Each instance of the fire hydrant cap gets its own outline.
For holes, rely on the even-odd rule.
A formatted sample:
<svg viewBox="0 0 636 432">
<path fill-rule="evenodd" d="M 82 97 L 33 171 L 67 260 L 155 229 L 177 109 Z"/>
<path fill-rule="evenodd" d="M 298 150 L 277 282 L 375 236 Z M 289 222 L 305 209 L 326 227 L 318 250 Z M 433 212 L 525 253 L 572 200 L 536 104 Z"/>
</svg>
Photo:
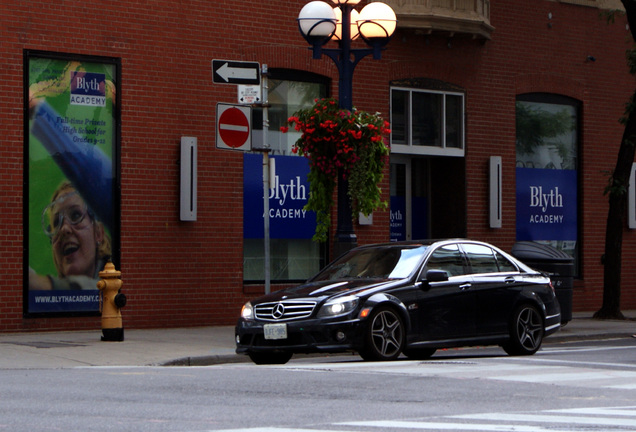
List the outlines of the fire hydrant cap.
<svg viewBox="0 0 636 432">
<path fill-rule="evenodd" d="M 99 277 L 102 278 L 117 278 L 121 276 L 121 271 L 116 270 L 114 264 L 110 261 L 105 264 L 104 269 L 104 270 L 99 272 Z"/>
</svg>

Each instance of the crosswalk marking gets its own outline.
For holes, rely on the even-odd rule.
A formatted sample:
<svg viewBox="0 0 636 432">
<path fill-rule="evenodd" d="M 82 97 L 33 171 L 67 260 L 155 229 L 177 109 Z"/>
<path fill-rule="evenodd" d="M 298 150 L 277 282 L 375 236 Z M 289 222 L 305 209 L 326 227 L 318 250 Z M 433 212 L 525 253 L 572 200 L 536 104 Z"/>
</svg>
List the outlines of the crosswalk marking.
<svg viewBox="0 0 636 432">
<path fill-rule="evenodd" d="M 628 384 L 614 385 L 606 386 L 607 388 L 623 390 L 636 390 L 636 383 L 630 383 L 632 384 Z"/>
<path fill-rule="evenodd" d="M 325 430 L 317 429 L 292 428 L 280 427 L 258 427 L 256 428 L 234 429 L 218 431 L 215 432 L 352 432 L 350 431 L 340 431 L 332 429 Z M 207 432 L 213 432 L 212 430 Z"/>
<path fill-rule="evenodd" d="M 373 430 L 380 431 L 388 429 L 400 429 L 424 432 L 428 431 L 521 432 L 570 432 L 578 427 L 592 427 L 596 430 L 619 430 L 623 432 L 636 432 L 636 406 L 620 406 L 618 407 L 598 407 L 546 410 L 538 412 L 508 413 L 497 412 L 454 415 L 438 417 L 431 417 L 430 422 L 424 419 L 410 420 L 373 420 L 340 422 L 313 426 L 308 424 L 301 428 L 279 427 L 264 427 L 224 430 L 218 432 L 355 432 L 362 428 L 366 431 Z M 569 425 L 564 429 L 558 428 L 558 424 Z M 343 427 L 357 429 L 343 430 Z"/>
<path fill-rule="evenodd" d="M 570 415 L 566 416 L 533 414 L 519 414 L 497 413 L 486 413 L 484 414 L 472 414 L 452 416 L 452 418 L 471 420 L 482 420 L 491 421 L 495 420 L 509 422 L 527 422 L 552 424 L 557 423 L 587 425 L 595 425 L 628 427 L 632 427 L 636 429 L 636 419 L 597 417 L 583 417 Z"/>
<path fill-rule="evenodd" d="M 549 373 L 521 375 L 490 377 L 495 380 L 516 381 L 539 383 L 553 383 L 569 381 L 582 381 L 610 379 L 623 379 L 627 378 L 636 379 L 636 372 L 626 371 L 598 371 L 585 369 L 577 372 L 572 370 L 572 368 L 557 368 L 560 369 Z"/>
<path fill-rule="evenodd" d="M 616 416 L 625 416 L 632 417 L 636 418 L 636 406 L 623 406 L 621 407 L 601 407 L 581 408 L 559 409 L 550 410 L 545 412 L 566 413 L 585 415 L 593 415 Z"/>
<path fill-rule="evenodd" d="M 369 421 L 365 422 L 353 422 L 339 423 L 338 426 L 344 425 L 360 427 L 394 428 L 393 429 L 399 428 L 420 430 L 455 431 L 482 431 L 505 432 L 572 432 L 572 430 L 559 430 L 552 427 L 546 428 L 539 426 L 511 425 L 499 424 L 448 423 L 434 422 L 396 421 Z"/>
<path fill-rule="evenodd" d="M 613 363 L 598 363 L 582 361 L 566 361 L 535 356 L 530 358 L 495 358 L 464 359 L 442 358 L 425 361 L 371 362 L 351 361 L 327 363 L 321 362 L 312 363 L 294 362 L 274 367 L 298 372 L 364 374 L 408 376 L 419 377 L 423 376 L 462 379 L 489 380 L 503 382 L 519 382 L 599 389 L 603 388 L 626 392 L 636 390 L 636 371 L 633 364 Z M 590 429 L 607 431 L 636 432 L 636 406 L 599 407 L 545 410 L 538 412 L 496 412 L 426 417 L 414 419 L 402 419 L 351 421 L 326 424 L 305 425 L 301 428 L 268 428 L 238 429 L 224 432 L 335 432 L 382 432 L 386 430 L 422 431 L 487 432 L 567 432 Z"/>
<path fill-rule="evenodd" d="M 636 432 L 636 406 L 620 406 L 618 407 L 603 407 L 556 409 L 537 412 L 513 413 L 496 412 L 454 415 L 438 417 L 431 417 L 429 422 L 421 419 L 415 420 L 371 420 L 340 422 L 313 426 L 307 425 L 301 428 L 279 427 L 261 427 L 242 429 L 226 429 L 218 432 L 355 432 L 362 428 L 369 430 L 401 429 L 416 431 L 439 431 L 510 432 L 569 432 L 576 430 L 576 426 L 607 430 L 619 428 L 620 432 Z M 564 429 L 559 429 L 558 424 L 570 425 Z M 356 429 L 342 430 L 343 427 Z"/>
<path fill-rule="evenodd" d="M 277 367 L 299 371 L 364 373 L 444 377 L 460 379 L 485 379 L 499 381 L 534 383 L 540 384 L 545 383 L 564 386 L 591 388 L 602 388 L 627 391 L 636 389 L 636 371 L 629 368 L 630 364 L 597 364 L 585 362 L 566 362 L 533 357 L 521 359 L 513 358 L 481 358 L 477 361 L 432 359 L 427 361 L 365 362 L 354 361 L 338 363 L 292 363 Z M 628 370 L 609 369 L 623 366 Z"/>
</svg>

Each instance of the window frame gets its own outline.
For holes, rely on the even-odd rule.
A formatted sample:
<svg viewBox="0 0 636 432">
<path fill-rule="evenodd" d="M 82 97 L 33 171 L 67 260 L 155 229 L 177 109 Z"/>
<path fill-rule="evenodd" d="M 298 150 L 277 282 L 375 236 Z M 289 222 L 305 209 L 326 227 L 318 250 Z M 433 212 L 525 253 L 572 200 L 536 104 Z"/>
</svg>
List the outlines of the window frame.
<svg viewBox="0 0 636 432">
<path fill-rule="evenodd" d="M 393 142 L 393 127 L 391 135 L 391 152 L 397 154 L 465 157 L 466 131 L 466 97 L 465 92 L 441 90 L 431 90 L 427 89 L 398 86 L 392 86 L 390 89 L 390 108 L 391 124 L 394 125 L 393 94 L 394 91 L 408 92 L 408 112 L 405 116 L 408 122 L 405 126 L 406 140 L 407 144 L 397 144 Z M 441 109 L 442 117 L 441 132 L 440 137 L 442 146 L 413 145 L 412 141 L 413 133 L 413 93 L 424 93 L 442 95 L 442 105 Z M 448 147 L 446 142 L 447 138 L 447 105 L 446 100 L 448 95 L 461 97 L 461 126 L 460 147 Z"/>
</svg>

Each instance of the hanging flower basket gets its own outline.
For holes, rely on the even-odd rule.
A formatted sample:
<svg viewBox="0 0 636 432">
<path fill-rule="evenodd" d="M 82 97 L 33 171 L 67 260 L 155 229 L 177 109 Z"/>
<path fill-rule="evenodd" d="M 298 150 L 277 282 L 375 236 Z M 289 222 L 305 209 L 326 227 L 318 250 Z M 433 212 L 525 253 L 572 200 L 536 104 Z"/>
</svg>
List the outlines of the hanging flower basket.
<svg viewBox="0 0 636 432">
<path fill-rule="evenodd" d="M 288 123 L 302 134 L 293 146 L 292 151 L 308 158 L 310 163 L 310 171 L 308 177 L 310 184 L 310 195 L 305 209 L 317 212 L 317 226 L 313 240 L 322 242 L 326 240 L 331 220 L 330 216 L 333 203 L 333 193 L 340 174 L 348 182 L 348 194 L 351 200 L 352 214 L 363 213 L 366 217 L 378 208 L 387 208 L 387 203 L 381 199 L 381 190 L 378 186 L 383 176 L 383 171 L 390 151 L 382 136 L 390 133 L 389 123 L 382 118 L 379 113 L 372 114 L 354 109 L 350 111 L 339 108 L 337 99 L 327 99 L 317 99 L 312 107 L 301 110 L 288 119 Z M 289 127 L 281 127 L 281 132 L 287 132 Z"/>
</svg>

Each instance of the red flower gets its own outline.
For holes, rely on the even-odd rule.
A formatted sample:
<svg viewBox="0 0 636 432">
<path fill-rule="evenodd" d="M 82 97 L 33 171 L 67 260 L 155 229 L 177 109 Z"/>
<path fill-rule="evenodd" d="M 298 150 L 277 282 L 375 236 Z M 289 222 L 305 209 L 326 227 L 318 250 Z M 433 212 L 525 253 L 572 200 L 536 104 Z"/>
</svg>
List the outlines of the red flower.
<svg viewBox="0 0 636 432">
<path fill-rule="evenodd" d="M 282 126 L 281 125 L 280 130 L 283 133 L 287 133 L 289 129 L 290 128 L 286 126 Z"/>
</svg>

